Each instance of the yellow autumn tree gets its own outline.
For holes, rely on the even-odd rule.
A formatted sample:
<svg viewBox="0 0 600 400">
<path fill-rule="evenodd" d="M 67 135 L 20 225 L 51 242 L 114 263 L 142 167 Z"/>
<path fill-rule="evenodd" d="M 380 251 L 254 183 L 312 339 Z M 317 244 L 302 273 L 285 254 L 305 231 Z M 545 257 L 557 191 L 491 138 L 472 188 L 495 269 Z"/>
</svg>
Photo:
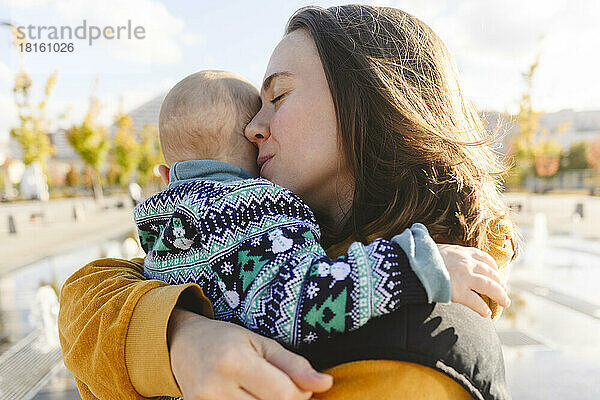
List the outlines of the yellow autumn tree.
<svg viewBox="0 0 600 400">
<path fill-rule="evenodd" d="M 18 116 L 18 124 L 10 129 L 10 135 L 19 145 L 22 151 L 23 162 L 27 165 L 37 162 L 42 166 L 42 169 L 46 175 L 46 158 L 55 152 L 49 138 L 50 123 L 45 114 L 47 104 L 56 82 L 58 73 L 54 72 L 47 78 L 41 100 L 35 103 L 32 99 L 32 91 L 33 83 L 24 66 L 23 54 L 19 51 L 20 65 L 19 71 L 16 75 L 13 90 L 13 94 Z M 18 38 L 16 29 L 12 24 L 2 23 L 11 29 L 13 40 L 13 45 L 16 49 L 24 40 Z"/>
<path fill-rule="evenodd" d="M 137 141 L 136 136 L 135 128 L 130 117 L 126 114 L 121 113 L 117 115 L 115 123 L 116 129 L 113 140 L 113 146 L 112 153 L 114 161 L 119 168 L 119 174 L 118 181 L 121 186 L 125 187 L 130 183 L 132 175 L 136 170 L 140 161 L 140 147 Z"/>
<path fill-rule="evenodd" d="M 22 68 L 16 77 L 13 90 L 15 102 L 17 109 L 19 121 L 18 125 L 14 127 L 10 130 L 10 135 L 15 139 L 22 149 L 23 155 L 23 162 L 28 165 L 34 162 L 38 162 L 45 168 L 46 158 L 54 152 L 54 148 L 51 143 L 48 136 L 49 130 L 49 122 L 46 117 L 44 111 L 57 77 L 56 71 L 47 79 L 42 100 L 34 105 L 31 99 L 31 94 L 32 80 Z"/>
<path fill-rule="evenodd" d="M 514 159 L 514 163 L 511 174 L 520 178 L 532 174 L 542 177 L 551 177 L 559 170 L 562 147 L 555 137 L 568 129 L 569 123 L 565 122 L 552 132 L 546 128 L 541 127 L 540 118 L 544 113 L 535 109 L 532 100 L 534 76 L 539 66 L 539 54 L 524 75 L 525 89 L 519 102 L 519 110 L 514 119 L 518 128 L 518 134 L 512 139 L 510 152 Z"/>
<path fill-rule="evenodd" d="M 589 147 L 589 151 L 587 155 L 587 161 L 592 168 L 598 172 L 600 172 L 600 132 L 594 139 L 591 143 Z"/>
<path fill-rule="evenodd" d="M 152 182 L 156 177 L 153 170 L 160 164 L 165 162 L 161 149 L 158 133 L 156 125 L 148 124 L 144 128 L 140 134 L 140 147 L 139 145 L 140 159 L 137 167 L 138 175 L 138 182 L 143 186 Z"/>
<path fill-rule="evenodd" d="M 110 147 L 110 142 L 107 129 L 96 121 L 100 109 L 98 99 L 91 95 L 89 108 L 85 118 L 81 124 L 72 126 L 67 131 L 67 137 L 70 143 L 83 160 L 89 167 L 88 171 L 91 170 L 91 179 L 95 199 L 102 204 L 103 201 L 103 189 L 102 170 L 107 158 Z"/>
</svg>

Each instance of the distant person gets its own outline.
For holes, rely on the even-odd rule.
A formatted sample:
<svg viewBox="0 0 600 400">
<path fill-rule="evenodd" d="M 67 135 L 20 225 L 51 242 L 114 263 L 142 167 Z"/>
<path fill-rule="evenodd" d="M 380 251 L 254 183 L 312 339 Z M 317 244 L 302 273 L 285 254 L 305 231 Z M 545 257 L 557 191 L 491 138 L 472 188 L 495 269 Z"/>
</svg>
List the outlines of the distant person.
<svg viewBox="0 0 600 400">
<path fill-rule="evenodd" d="M 128 185 L 128 192 L 134 206 L 136 206 L 143 200 L 142 189 L 140 185 L 134 182 L 133 182 Z"/>
</svg>

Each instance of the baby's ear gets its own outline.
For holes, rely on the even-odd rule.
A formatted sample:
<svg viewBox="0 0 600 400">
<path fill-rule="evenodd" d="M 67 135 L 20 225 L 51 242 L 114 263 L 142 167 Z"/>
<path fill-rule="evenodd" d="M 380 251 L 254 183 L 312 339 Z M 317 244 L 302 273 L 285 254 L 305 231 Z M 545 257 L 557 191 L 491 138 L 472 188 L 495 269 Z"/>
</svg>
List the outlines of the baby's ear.
<svg viewBox="0 0 600 400">
<path fill-rule="evenodd" d="M 159 166 L 159 172 L 163 181 L 165 185 L 168 185 L 169 184 L 169 180 L 170 168 L 167 166 L 163 164 L 162 164 L 160 165 Z"/>
</svg>

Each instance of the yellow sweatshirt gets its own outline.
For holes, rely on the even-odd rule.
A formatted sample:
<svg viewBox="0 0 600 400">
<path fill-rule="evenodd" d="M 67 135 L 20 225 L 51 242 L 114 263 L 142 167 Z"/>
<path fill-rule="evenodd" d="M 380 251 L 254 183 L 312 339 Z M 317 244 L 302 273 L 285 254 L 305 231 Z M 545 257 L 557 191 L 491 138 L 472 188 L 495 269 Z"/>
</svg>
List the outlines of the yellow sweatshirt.
<svg viewBox="0 0 600 400">
<path fill-rule="evenodd" d="M 140 399 L 162 395 L 182 396 L 171 370 L 166 337 L 168 320 L 177 302 L 198 313 L 209 317 L 213 317 L 211 304 L 196 284 L 171 286 L 161 281 L 145 280 L 142 274 L 143 260 L 102 259 L 89 263 L 74 274 L 63 285 L 60 296 L 59 333 L 65 366 L 74 374 L 82 399 Z M 393 393 L 404 392 L 409 399 L 469 399 L 469 395 L 457 382 L 436 370 L 413 363 L 384 360 L 367 360 L 346 363 L 324 371 L 334 376 L 334 386 L 328 393 L 315 395 L 314 399 L 386 399 Z M 510 226 L 500 224 L 488 252 L 495 258 L 503 275 L 507 275 L 513 253 Z M 346 251 L 347 243 L 341 243 L 327 251 L 333 258 Z M 493 319 L 501 314 L 501 307 L 487 299 L 493 311 Z"/>
</svg>

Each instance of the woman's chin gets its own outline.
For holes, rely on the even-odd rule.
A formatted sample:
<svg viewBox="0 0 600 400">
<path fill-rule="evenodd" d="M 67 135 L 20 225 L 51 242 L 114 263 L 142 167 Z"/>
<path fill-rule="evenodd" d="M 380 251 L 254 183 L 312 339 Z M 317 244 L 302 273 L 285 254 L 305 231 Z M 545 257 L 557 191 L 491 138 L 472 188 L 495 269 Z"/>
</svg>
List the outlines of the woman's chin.
<svg viewBox="0 0 600 400">
<path fill-rule="evenodd" d="M 282 183 L 281 178 L 275 173 L 273 173 L 273 171 L 269 169 L 261 171 L 261 178 L 266 179 L 277 185 L 285 187 Z"/>
<path fill-rule="evenodd" d="M 266 179 L 272 181 L 272 180 L 269 174 L 262 170 L 261 170 L 259 174 L 260 178 Z"/>
</svg>

